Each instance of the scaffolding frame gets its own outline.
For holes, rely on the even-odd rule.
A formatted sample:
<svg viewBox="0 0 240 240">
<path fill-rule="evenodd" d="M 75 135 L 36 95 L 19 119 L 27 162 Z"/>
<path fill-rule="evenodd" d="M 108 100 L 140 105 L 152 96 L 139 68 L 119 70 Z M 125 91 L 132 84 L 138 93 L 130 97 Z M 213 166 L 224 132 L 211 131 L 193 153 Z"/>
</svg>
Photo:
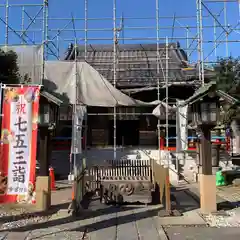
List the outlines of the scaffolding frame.
<svg viewBox="0 0 240 240">
<path fill-rule="evenodd" d="M 230 35 L 240 29 L 240 21 L 238 20 L 235 26 L 230 26 L 228 22 L 227 8 L 228 4 L 236 3 L 240 13 L 240 4 L 238 0 L 232 0 L 227 3 L 223 0 L 196 0 L 196 14 L 186 16 L 173 14 L 173 16 L 161 16 L 159 12 L 161 4 L 161 0 L 152 0 L 155 4 L 155 16 L 139 17 L 129 17 L 117 15 L 117 0 L 112 0 L 112 11 L 113 17 L 107 17 L 95 18 L 89 17 L 89 0 L 78 0 L 83 2 L 84 8 L 84 17 L 73 16 L 59 17 L 51 17 L 49 14 L 49 4 L 52 0 L 39 0 L 38 4 L 11 3 L 15 0 L 5 0 L 5 4 L 0 4 L 0 8 L 5 9 L 5 18 L 0 17 L 0 21 L 5 25 L 5 36 L 4 43 L 0 46 L 21 45 L 34 45 L 38 44 L 42 45 L 43 50 L 42 73 L 44 79 L 44 65 L 45 61 L 52 58 L 59 59 L 62 54 L 61 45 L 66 51 L 66 44 L 73 43 L 76 50 L 79 42 L 83 42 L 84 48 L 85 61 L 88 61 L 87 47 L 94 42 L 110 42 L 113 46 L 113 60 L 112 64 L 113 72 L 113 84 L 116 88 L 118 80 L 117 76 L 119 60 L 118 51 L 118 47 L 119 43 L 132 42 L 136 41 L 149 42 L 156 44 L 157 48 L 156 53 L 157 73 L 163 72 L 163 79 L 157 76 L 157 100 L 161 100 L 160 89 L 165 87 L 166 93 L 166 102 L 168 107 L 169 99 L 169 92 L 168 90 L 171 79 L 169 75 L 169 65 L 170 63 L 168 55 L 169 51 L 169 42 L 176 41 L 184 42 L 182 47 L 190 59 L 197 51 L 197 59 L 192 61 L 198 63 L 199 75 L 199 79 L 196 79 L 196 87 L 200 82 L 204 85 L 205 71 L 205 64 L 213 64 L 216 62 L 218 46 L 224 43 L 226 49 L 225 55 L 229 56 L 229 44 L 236 42 L 240 42 L 238 39 L 230 39 Z M 12 27 L 11 22 L 11 8 L 18 8 L 21 12 L 21 19 L 19 28 Z M 125 31 L 145 31 L 155 31 L 155 36 L 139 37 L 134 36 L 126 37 Z M 150 20 L 156 22 L 156 26 L 126 26 L 126 22 L 133 20 L 146 21 Z M 89 27 L 90 23 L 100 21 L 111 21 L 113 26 L 104 28 L 99 27 L 95 28 Z M 117 133 L 116 128 L 117 112 L 114 107 L 114 157 L 116 159 L 116 139 Z M 168 118 L 169 110 L 166 106 L 166 137 L 166 147 L 168 148 L 169 144 L 168 127 L 169 127 Z M 215 12 L 208 7 L 209 4 L 216 4 L 221 3 L 223 7 L 220 11 Z M 106 37 L 91 37 L 90 34 L 102 32 L 112 33 L 112 36 Z M 204 35 L 204 31 L 213 29 L 213 39 L 206 39 Z M 165 57 L 160 56 L 160 41 L 165 43 L 165 49 L 166 53 Z M 213 48 L 207 55 L 204 49 L 206 44 L 213 44 Z M 158 136 L 159 143 L 160 141 L 160 130 L 161 124 L 159 119 L 157 128 Z M 184 30 L 184 36 L 175 36 L 175 32 L 179 30 Z M 34 15 L 27 11 L 30 8 L 35 8 L 39 10 Z M 172 25 L 162 25 L 161 21 L 172 21 Z M 216 60 L 206 61 L 213 52 Z M 87 117 L 85 120 L 85 137 L 87 137 Z M 12 41 L 10 34 L 18 37 L 18 40 Z M 214 22 L 211 24 L 204 24 L 205 21 L 210 19 Z M 57 23 L 58 27 L 50 28 L 52 22 Z M 78 27 L 78 22 L 84 22 L 84 27 Z M 165 30 L 169 32 L 162 37 L 160 33 Z M 65 33 L 70 33 L 71 37 L 61 37 Z M 192 24 L 184 23 L 184 21 L 191 21 L 197 24 Z M 39 28 L 36 22 L 40 22 L 42 26 Z M 217 33 L 220 28 L 222 31 L 217 37 Z M 225 35 L 225 39 L 221 40 L 221 35 Z M 159 149 L 159 161 L 161 157 L 160 147 Z M 40 33 L 41 37 L 35 38 Z M 223 24 L 221 18 L 223 12 Z M 35 24 L 36 28 L 32 28 Z M 120 21 L 120 26 L 117 25 Z M 76 98 L 76 105 L 78 103 Z M 95 115 L 102 115 L 97 113 Z"/>
</svg>

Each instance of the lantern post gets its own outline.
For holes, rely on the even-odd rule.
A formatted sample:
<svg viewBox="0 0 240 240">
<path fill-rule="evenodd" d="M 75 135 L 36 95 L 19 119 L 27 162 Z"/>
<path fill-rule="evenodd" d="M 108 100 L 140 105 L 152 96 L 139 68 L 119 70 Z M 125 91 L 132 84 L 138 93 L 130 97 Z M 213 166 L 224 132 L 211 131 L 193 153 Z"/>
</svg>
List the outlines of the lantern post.
<svg viewBox="0 0 240 240">
<path fill-rule="evenodd" d="M 202 97 L 191 104 L 191 110 L 193 122 L 197 129 L 201 132 L 200 143 L 200 160 L 201 166 L 199 178 L 200 188 L 200 193 L 201 213 L 207 213 L 214 212 L 217 210 L 216 199 L 216 184 L 215 175 L 212 174 L 212 155 L 211 134 L 211 130 L 218 124 L 220 107 L 219 104 L 219 98 L 214 91 L 210 91 Z"/>
<path fill-rule="evenodd" d="M 51 204 L 51 192 L 49 172 L 50 163 L 51 155 L 51 139 L 56 129 L 56 126 L 58 121 L 58 117 L 59 107 L 62 101 L 45 91 L 42 91 L 40 96 L 39 111 L 39 124 L 38 122 L 39 130 L 39 161 L 40 167 L 39 174 L 36 179 L 36 206 L 37 210 L 42 211 L 48 210 Z"/>
</svg>

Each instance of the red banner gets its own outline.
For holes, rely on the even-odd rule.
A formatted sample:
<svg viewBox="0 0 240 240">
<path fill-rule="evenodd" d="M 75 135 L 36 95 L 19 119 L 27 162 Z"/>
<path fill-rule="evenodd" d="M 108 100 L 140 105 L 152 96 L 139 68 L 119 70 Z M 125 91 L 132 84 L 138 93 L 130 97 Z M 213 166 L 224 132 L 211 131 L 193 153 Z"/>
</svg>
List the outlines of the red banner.
<svg viewBox="0 0 240 240">
<path fill-rule="evenodd" d="M 1 175 L 0 184 L 1 182 L 0 191 L 0 203 L 33 203 L 35 196 L 34 190 L 35 182 L 36 160 L 37 139 L 38 117 L 40 86 L 26 86 L 18 87 L 7 87 L 4 89 L 2 117 L 1 151 L 1 162 L 0 169 Z"/>
</svg>

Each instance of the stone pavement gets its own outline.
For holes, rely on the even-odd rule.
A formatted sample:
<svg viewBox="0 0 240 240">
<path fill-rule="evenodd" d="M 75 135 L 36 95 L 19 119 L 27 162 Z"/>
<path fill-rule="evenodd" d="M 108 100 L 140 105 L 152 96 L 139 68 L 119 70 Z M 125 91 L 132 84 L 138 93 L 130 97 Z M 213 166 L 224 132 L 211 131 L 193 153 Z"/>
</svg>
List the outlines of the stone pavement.
<svg viewBox="0 0 240 240">
<path fill-rule="evenodd" d="M 240 186 L 228 185 L 230 186 L 226 186 L 218 187 L 217 190 L 217 195 L 224 199 L 225 199 L 225 200 L 237 205 L 239 203 L 240 206 Z"/>
<path fill-rule="evenodd" d="M 135 240 L 140 239 L 163 240 L 167 239 L 161 226 L 158 220 L 157 213 L 159 209 L 159 206 L 154 206 L 144 207 L 137 205 L 132 206 L 112 207 L 111 206 L 100 209 L 93 206 L 91 211 L 86 210 L 82 219 L 75 219 L 67 216 L 54 219 L 55 218 L 50 219 L 48 222 L 30 225 L 13 229 L 9 231 L 4 231 L 0 233 L 0 239 L 18 240 L 37 239 L 87 239 L 96 240 L 94 239 L 103 240 L 111 239 L 126 240 L 124 239 Z"/>
<path fill-rule="evenodd" d="M 64 205 L 70 204 L 72 195 L 72 185 L 68 183 L 69 182 L 64 180 L 62 181 L 58 181 L 56 182 L 56 186 L 57 190 L 52 192 L 51 197 L 51 204 L 54 206 L 61 204 L 66 204 Z"/>
<path fill-rule="evenodd" d="M 198 215 L 197 211 L 198 206 L 196 202 L 192 200 L 189 196 L 179 189 L 175 189 L 174 195 L 180 202 L 179 208 L 183 214 L 183 216 L 175 217 L 168 217 L 162 218 L 158 217 L 158 211 L 163 207 L 160 205 L 153 206 L 137 205 L 126 205 L 119 207 L 101 205 L 98 200 L 92 201 L 88 209 L 83 211 L 81 216 L 77 219 L 68 216 L 67 211 L 63 210 L 51 216 L 48 220 L 49 221 L 32 223 L 24 226 L 20 226 L 10 229 L 0 231 L 0 239 L 19 240 L 26 239 L 70 239 L 113 240 L 141 240 L 147 239 L 156 240 L 167 240 L 163 227 L 163 226 L 174 225 L 193 225 L 204 226 L 206 225 L 202 218 Z M 61 197 L 60 192 L 55 195 Z M 67 198 L 65 195 L 65 199 L 67 202 Z"/>
<path fill-rule="evenodd" d="M 169 227 L 164 229 L 169 239 L 174 240 L 227 240 L 225 239 L 234 240 L 239 240 L 240 238 L 240 228 L 217 228 L 197 227 L 184 227 L 179 226 L 175 227 Z"/>
<path fill-rule="evenodd" d="M 9 222 L 2 225 L 0 232 L 0 239 L 20 240 L 23 239 L 97 239 L 119 239 L 117 240 L 126 239 L 156 239 L 163 240 L 167 239 L 162 226 L 187 224 L 200 226 L 207 225 L 199 215 L 197 211 L 198 205 L 196 202 L 180 189 L 175 189 L 174 195 L 180 203 L 178 207 L 182 210 L 183 216 L 177 217 L 171 217 L 159 218 L 157 215 L 162 206 L 129 205 L 118 207 L 101 205 L 98 200 L 91 202 L 89 209 L 83 211 L 82 215 L 79 219 L 74 219 L 68 215 L 66 210 L 71 200 L 71 187 L 66 181 L 58 182 L 57 186 L 60 190 L 52 192 L 52 197 L 53 211 L 43 219 L 40 217 L 33 217 L 33 221 L 21 219 L 21 216 L 17 216 Z M 0 218 L 0 222 L 4 223 L 4 218 Z M 60 207 L 63 211 L 58 211 Z M 2 226 L 5 225 L 5 230 Z"/>
<path fill-rule="evenodd" d="M 7 223 L 7 229 L 0 228 L 0 239 L 18 240 L 43 239 L 66 239 L 117 240 L 142 240 L 146 239 L 157 240 L 167 240 L 166 232 L 169 236 L 169 239 L 177 240 L 180 239 L 213 239 L 215 229 L 208 230 L 207 225 L 203 218 L 199 214 L 199 204 L 184 191 L 186 187 L 178 186 L 172 192 L 178 202 L 172 204 L 173 209 L 178 209 L 182 214 L 182 216 L 176 217 L 158 217 L 158 211 L 163 207 L 160 205 L 152 206 L 138 205 L 125 205 L 120 207 L 103 205 L 97 200 L 91 202 L 89 208 L 83 211 L 80 217 L 75 219 L 68 215 L 67 208 L 71 199 L 71 187 L 63 182 L 59 190 L 52 193 L 52 199 L 54 211 L 45 219 L 21 223 L 21 224 L 15 222 Z M 202 230 L 204 238 L 198 237 Z M 234 234 L 239 232 L 232 227 Z M 225 228 L 224 235 L 230 231 Z M 3 223 L 3 220 L 0 216 L 0 222 Z M 58 212 L 59 208 L 63 210 Z M 184 226 L 188 226 L 186 229 Z"/>
<path fill-rule="evenodd" d="M 240 186 L 239 186 L 227 185 L 229 186 L 225 186 L 217 187 L 217 203 L 220 203 L 227 202 L 233 207 L 238 207 L 238 203 L 240 203 Z M 200 200 L 197 200 L 200 196 L 199 189 L 199 183 L 188 183 L 183 181 L 178 185 L 186 188 L 190 190 L 188 192 L 194 196 L 195 196 L 196 200 L 198 201 Z"/>
<path fill-rule="evenodd" d="M 218 187 L 217 188 L 217 198 L 218 210 L 222 211 L 218 214 L 211 214 L 201 216 L 203 217 L 203 218 L 209 226 L 214 227 L 240 227 L 240 187 L 238 186 L 228 185 L 230 186 Z M 186 188 L 189 195 L 193 196 L 196 201 L 200 202 L 199 183 L 192 183 L 180 182 L 182 183 L 178 184 L 184 188 Z"/>
<path fill-rule="evenodd" d="M 216 226 L 226 226 L 222 229 L 212 228 L 207 228 L 204 219 L 199 214 L 198 203 L 195 201 L 185 192 L 186 186 L 177 186 L 172 192 L 178 202 L 172 204 L 173 208 L 177 208 L 182 212 L 183 216 L 177 217 L 169 217 L 161 218 L 157 216 L 159 210 L 163 207 L 160 205 L 155 206 L 133 205 L 127 205 L 119 207 L 113 206 L 107 206 L 100 204 L 98 200 L 92 201 L 88 209 L 83 211 L 81 216 L 75 219 L 68 215 L 66 210 L 71 199 L 71 187 L 63 182 L 59 185 L 61 190 L 53 192 L 52 197 L 53 209 L 55 209 L 47 219 L 39 221 L 33 221 L 21 224 L 8 223 L 8 228 L 0 230 L 0 239 L 14 240 L 47 239 L 68 239 L 115 240 L 141 240 L 148 239 L 155 240 L 165 240 L 169 239 L 176 240 L 181 240 L 192 239 L 197 240 L 206 239 L 240 239 L 240 228 L 234 228 L 234 224 L 238 224 L 238 216 L 240 216 L 240 208 L 239 215 L 236 215 L 226 222 L 226 218 L 219 216 L 214 217 L 215 222 L 220 219 L 223 223 L 217 223 Z M 233 195 L 237 189 L 231 189 L 226 187 L 227 191 L 231 191 Z M 63 210 L 56 212 L 59 207 Z M 0 222 L 3 222 L 2 217 L 0 217 Z M 231 228 L 225 228 L 231 225 Z"/>
</svg>

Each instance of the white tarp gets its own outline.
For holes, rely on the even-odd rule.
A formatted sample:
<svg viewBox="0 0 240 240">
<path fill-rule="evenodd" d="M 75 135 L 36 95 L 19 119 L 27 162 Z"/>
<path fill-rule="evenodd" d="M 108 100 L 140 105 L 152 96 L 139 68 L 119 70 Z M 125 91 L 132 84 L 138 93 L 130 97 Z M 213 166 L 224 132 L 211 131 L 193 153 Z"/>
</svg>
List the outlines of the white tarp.
<svg viewBox="0 0 240 240">
<path fill-rule="evenodd" d="M 179 100 L 177 100 L 177 104 L 176 119 L 176 125 L 177 149 L 178 152 L 181 151 L 187 150 L 188 146 L 188 105 L 179 107 L 185 101 Z"/>
<path fill-rule="evenodd" d="M 43 49 L 41 45 L 15 45 L 11 46 L 6 46 L 0 47 L 5 51 L 13 51 L 17 54 L 18 58 L 17 60 L 19 68 L 19 72 L 22 78 L 23 79 L 26 74 L 31 81 L 32 82 L 36 84 L 41 84 L 43 65 Z"/>
<path fill-rule="evenodd" d="M 167 104 L 164 102 L 162 102 L 153 110 L 152 114 L 158 118 L 164 117 L 166 116 L 166 112 Z M 168 113 L 169 115 L 175 113 L 176 109 L 177 108 L 168 105 Z"/>
<path fill-rule="evenodd" d="M 59 94 L 65 94 L 69 99 L 70 104 L 71 102 L 73 105 L 78 97 L 78 103 L 89 106 L 109 107 L 120 106 L 133 106 L 152 105 L 156 105 L 160 102 L 156 101 L 150 103 L 146 103 L 132 98 L 126 95 L 116 88 L 96 70 L 87 63 L 85 62 L 81 62 L 73 63 L 75 62 L 57 61 L 46 61 L 45 66 L 45 76 L 44 85 L 45 89 L 51 92 L 55 92 Z"/>
<path fill-rule="evenodd" d="M 46 61 L 44 64 L 44 68 L 45 80 L 43 84 L 49 92 L 55 92 L 61 95 L 62 94 L 66 95 L 70 103 L 74 104 L 77 96 L 78 98 L 78 104 L 80 101 L 83 105 L 104 107 L 125 106 L 157 105 L 158 102 L 146 103 L 134 99 L 126 95 L 111 85 L 108 80 L 104 78 L 101 74 L 87 63 L 85 62 L 78 62 L 76 65 L 74 62 L 60 61 Z M 22 78 L 27 74 L 30 81 L 35 84 L 42 84 L 43 56 L 43 49 L 41 45 L 15 45 L 13 46 L 5 46 L 1 48 L 5 51 L 12 50 L 18 55 L 18 59 L 19 71 Z"/>
</svg>

